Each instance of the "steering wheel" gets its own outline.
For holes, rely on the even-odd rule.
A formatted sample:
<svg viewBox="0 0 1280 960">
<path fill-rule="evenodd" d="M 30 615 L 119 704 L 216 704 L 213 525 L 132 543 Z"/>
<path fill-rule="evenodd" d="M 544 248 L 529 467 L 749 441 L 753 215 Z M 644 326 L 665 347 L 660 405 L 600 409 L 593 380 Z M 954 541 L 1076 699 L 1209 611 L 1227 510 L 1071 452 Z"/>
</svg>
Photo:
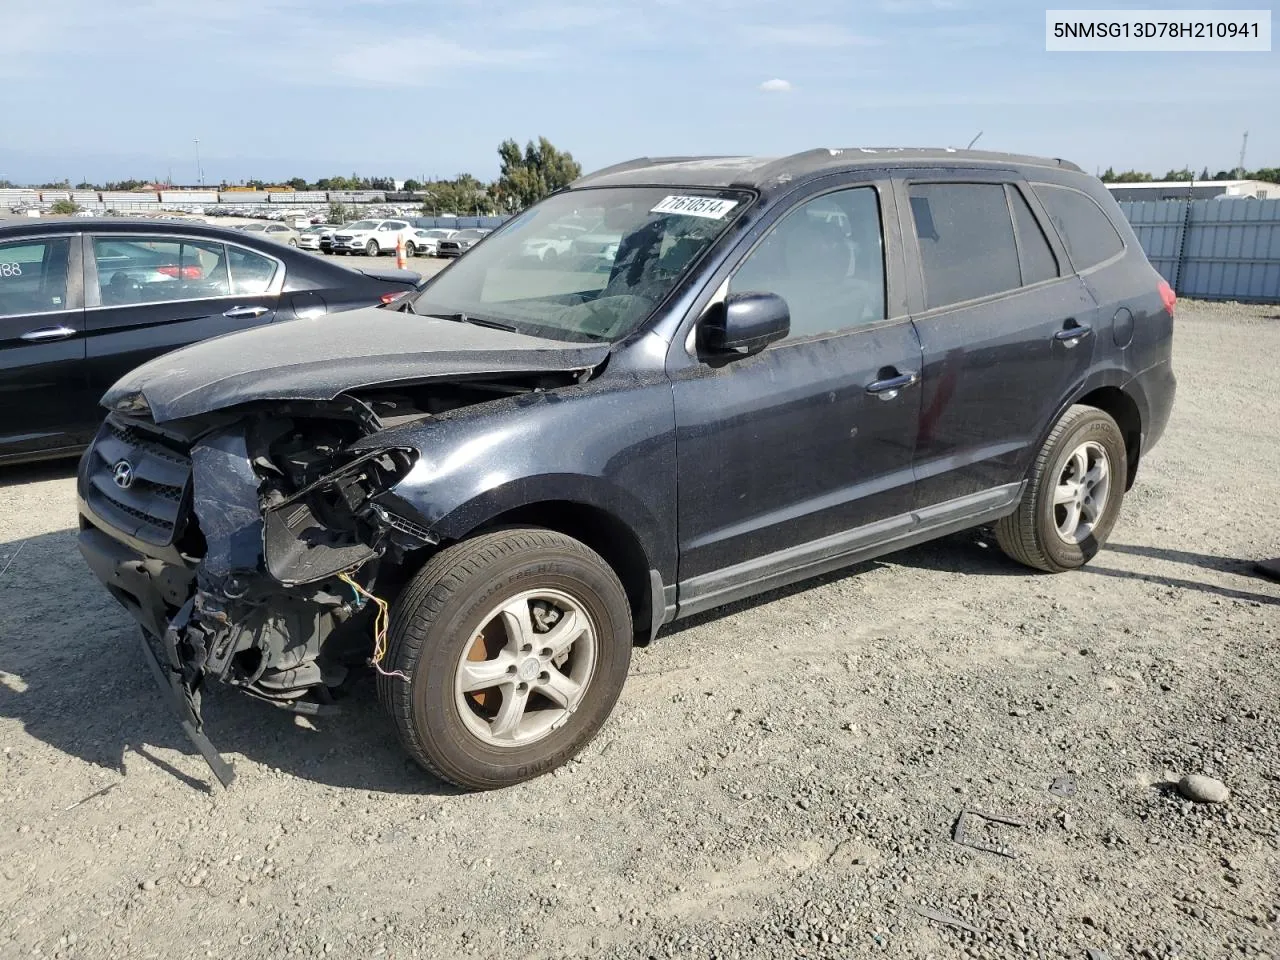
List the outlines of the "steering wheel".
<svg viewBox="0 0 1280 960">
<path fill-rule="evenodd" d="M 556 316 L 556 325 L 586 333 L 609 337 L 625 326 L 627 321 L 640 317 L 652 310 L 656 303 L 651 297 L 634 294 L 620 294 L 599 298 L 569 307 Z"/>
</svg>

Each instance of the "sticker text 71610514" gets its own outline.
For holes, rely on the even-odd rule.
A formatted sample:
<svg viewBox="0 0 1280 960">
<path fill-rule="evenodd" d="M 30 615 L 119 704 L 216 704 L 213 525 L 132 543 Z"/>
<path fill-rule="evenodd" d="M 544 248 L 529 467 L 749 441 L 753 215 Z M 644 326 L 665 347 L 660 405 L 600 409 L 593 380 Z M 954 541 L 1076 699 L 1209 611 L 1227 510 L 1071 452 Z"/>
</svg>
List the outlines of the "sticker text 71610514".
<svg viewBox="0 0 1280 960">
<path fill-rule="evenodd" d="M 713 219 L 723 219 L 738 203 L 734 200 L 713 197 L 672 195 L 666 197 L 649 212 L 657 214 L 676 214 Z"/>
</svg>

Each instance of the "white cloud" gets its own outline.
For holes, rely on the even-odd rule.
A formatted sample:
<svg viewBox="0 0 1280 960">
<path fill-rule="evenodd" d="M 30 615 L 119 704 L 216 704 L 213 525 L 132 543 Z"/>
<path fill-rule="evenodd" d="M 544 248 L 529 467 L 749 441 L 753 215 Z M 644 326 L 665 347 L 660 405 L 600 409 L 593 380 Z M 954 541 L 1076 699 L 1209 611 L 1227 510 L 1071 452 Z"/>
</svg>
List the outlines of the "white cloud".
<svg viewBox="0 0 1280 960">
<path fill-rule="evenodd" d="M 763 82 L 758 86 L 761 91 L 772 93 L 788 93 L 792 91 L 793 87 L 789 81 L 779 78 L 774 78 Z"/>
</svg>

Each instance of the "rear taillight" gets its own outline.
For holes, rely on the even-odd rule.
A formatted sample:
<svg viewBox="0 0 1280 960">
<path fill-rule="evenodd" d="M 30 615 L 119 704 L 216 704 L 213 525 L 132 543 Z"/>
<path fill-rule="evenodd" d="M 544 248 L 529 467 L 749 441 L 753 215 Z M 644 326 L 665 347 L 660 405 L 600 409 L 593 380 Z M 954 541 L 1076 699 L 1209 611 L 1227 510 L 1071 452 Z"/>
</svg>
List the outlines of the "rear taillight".
<svg viewBox="0 0 1280 960">
<path fill-rule="evenodd" d="M 380 299 L 381 299 L 382 304 L 389 304 L 407 295 L 409 291 L 398 291 L 400 292 L 386 293 L 382 294 Z"/>
<path fill-rule="evenodd" d="M 1166 312 L 1172 317 L 1174 313 L 1177 297 L 1175 292 L 1171 285 L 1165 280 L 1162 277 L 1159 282 L 1159 292 Z"/>
</svg>

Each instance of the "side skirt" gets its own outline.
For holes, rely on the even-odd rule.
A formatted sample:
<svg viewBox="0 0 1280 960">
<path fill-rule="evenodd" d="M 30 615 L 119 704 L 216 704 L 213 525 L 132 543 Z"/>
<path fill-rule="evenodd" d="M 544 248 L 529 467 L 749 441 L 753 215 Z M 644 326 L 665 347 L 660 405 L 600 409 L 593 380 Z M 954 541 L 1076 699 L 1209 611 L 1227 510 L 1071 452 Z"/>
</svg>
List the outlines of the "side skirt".
<svg viewBox="0 0 1280 960">
<path fill-rule="evenodd" d="M 832 535 L 680 582 L 678 590 L 679 600 L 674 619 L 693 615 L 725 604 L 997 520 L 1015 510 L 1026 482 L 1003 485 Z"/>
</svg>

